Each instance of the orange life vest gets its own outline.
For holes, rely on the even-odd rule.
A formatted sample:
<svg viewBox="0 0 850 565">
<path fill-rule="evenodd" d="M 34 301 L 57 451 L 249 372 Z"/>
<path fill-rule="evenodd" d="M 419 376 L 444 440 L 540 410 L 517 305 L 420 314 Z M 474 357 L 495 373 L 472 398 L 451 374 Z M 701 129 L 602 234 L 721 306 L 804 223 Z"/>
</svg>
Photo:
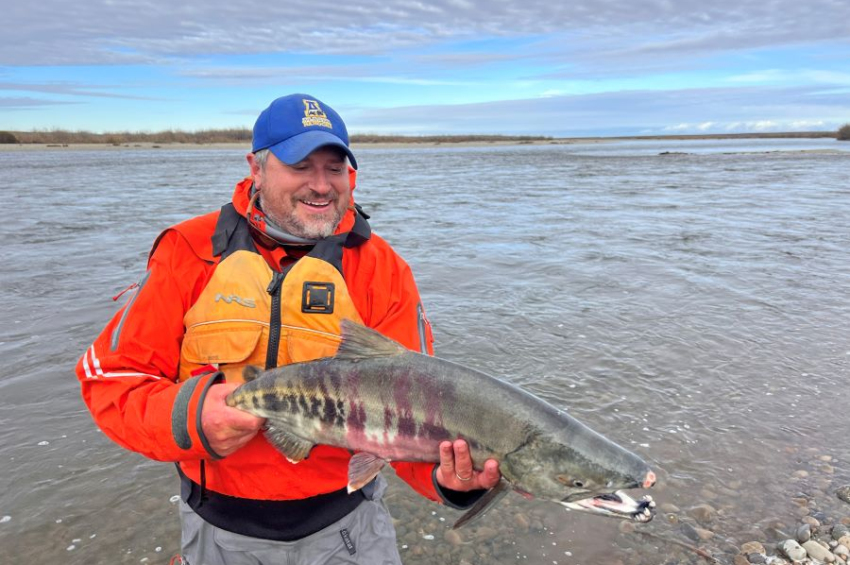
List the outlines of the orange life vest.
<svg viewBox="0 0 850 565">
<path fill-rule="evenodd" d="M 242 382 L 241 369 L 249 364 L 269 368 L 289 363 L 316 359 L 334 354 L 340 341 L 340 321 L 345 318 L 363 322 L 351 299 L 342 272 L 343 248 L 357 246 L 369 239 L 370 229 L 364 218 L 358 213 L 352 230 L 320 240 L 307 254 L 281 272 L 274 272 L 256 250 L 246 221 L 230 204 L 222 209 L 212 241 L 212 254 L 219 262 L 196 301 L 184 316 L 185 334 L 181 349 L 178 379 L 185 380 L 203 366 L 213 365 L 223 372 L 227 381 Z M 347 464 L 350 454 L 347 450 L 322 445 L 315 447 L 309 459 L 293 466 L 259 434 L 249 444 L 227 458 L 229 465 L 276 468 L 276 475 L 281 479 L 271 495 L 276 499 L 298 499 L 338 490 L 347 484 Z M 237 477 L 229 473 L 215 474 L 219 461 L 208 460 L 205 472 L 208 481 L 228 481 L 226 492 L 240 492 L 249 485 L 235 482 L 250 480 L 245 476 Z M 182 471 L 196 483 L 200 480 L 200 461 L 181 462 Z"/>
</svg>

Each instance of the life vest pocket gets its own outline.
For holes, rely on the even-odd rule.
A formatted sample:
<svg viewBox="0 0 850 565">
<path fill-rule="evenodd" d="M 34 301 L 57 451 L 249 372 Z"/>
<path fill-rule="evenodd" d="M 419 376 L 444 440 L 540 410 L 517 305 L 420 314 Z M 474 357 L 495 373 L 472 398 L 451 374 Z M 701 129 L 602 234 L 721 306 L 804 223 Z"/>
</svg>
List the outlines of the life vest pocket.
<svg viewBox="0 0 850 565">
<path fill-rule="evenodd" d="M 331 357 L 335 355 L 341 341 L 340 336 L 324 332 L 290 326 L 282 326 L 282 343 L 286 343 L 286 354 L 288 359 L 282 360 L 282 363 L 294 363 L 310 361 L 324 357 Z"/>
<path fill-rule="evenodd" d="M 263 339 L 264 325 L 259 323 L 227 321 L 200 324 L 188 329 L 182 344 L 180 374 L 181 381 L 188 378 L 193 370 L 204 365 L 216 365 L 225 373 L 227 382 L 241 382 L 241 370 L 243 366 L 253 363 L 262 366 L 268 339 Z"/>
</svg>

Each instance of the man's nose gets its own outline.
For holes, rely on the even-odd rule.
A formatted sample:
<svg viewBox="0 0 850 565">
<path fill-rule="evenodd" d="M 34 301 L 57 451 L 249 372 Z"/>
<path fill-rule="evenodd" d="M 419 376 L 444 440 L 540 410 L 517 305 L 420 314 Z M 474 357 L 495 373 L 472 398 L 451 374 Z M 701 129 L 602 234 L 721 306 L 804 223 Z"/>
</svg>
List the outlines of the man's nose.
<svg viewBox="0 0 850 565">
<path fill-rule="evenodd" d="M 320 170 L 311 175 L 309 186 L 314 191 L 321 194 L 326 194 L 332 191 L 332 185 L 330 177 L 326 171 Z"/>
</svg>

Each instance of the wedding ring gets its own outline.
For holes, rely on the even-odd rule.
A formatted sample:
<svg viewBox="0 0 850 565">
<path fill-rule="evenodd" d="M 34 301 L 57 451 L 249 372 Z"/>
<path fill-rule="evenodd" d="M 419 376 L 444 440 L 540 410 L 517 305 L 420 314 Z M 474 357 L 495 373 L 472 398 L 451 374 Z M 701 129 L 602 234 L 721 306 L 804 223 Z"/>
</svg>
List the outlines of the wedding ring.
<svg viewBox="0 0 850 565">
<path fill-rule="evenodd" d="M 455 475 L 457 479 L 463 482 L 467 482 L 471 480 L 472 480 L 473 476 L 470 476 L 466 478 L 464 478 L 457 474 L 456 470 L 455 473 Z"/>
</svg>

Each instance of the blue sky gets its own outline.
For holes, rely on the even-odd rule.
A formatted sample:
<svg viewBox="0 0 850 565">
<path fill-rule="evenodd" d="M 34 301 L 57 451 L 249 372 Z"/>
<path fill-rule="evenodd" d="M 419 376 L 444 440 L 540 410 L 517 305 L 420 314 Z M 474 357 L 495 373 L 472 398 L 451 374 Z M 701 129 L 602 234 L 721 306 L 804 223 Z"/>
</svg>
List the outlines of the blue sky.
<svg viewBox="0 0 850 565">
<path fill-rule="evenodd" d="M 566 3 L 537 0 L 453 0 L 417 1 L 365 0 L 353 5 L 323 0 L 249 5 L 221 0 L 79 0 L 43 0 L 5 5 L 0 43 L 0 130 L 60 129 L 99 131 L 192 130 L 251 126 L 258 113 L 275 97 L 294 92 L 309 93 L 336 108 L 352 133 L 421 134 L 499 133 L 565 136 L 764 131 L 833 130 L 850 121 L 850 0 L 572 0 Z"/>
</svg>

